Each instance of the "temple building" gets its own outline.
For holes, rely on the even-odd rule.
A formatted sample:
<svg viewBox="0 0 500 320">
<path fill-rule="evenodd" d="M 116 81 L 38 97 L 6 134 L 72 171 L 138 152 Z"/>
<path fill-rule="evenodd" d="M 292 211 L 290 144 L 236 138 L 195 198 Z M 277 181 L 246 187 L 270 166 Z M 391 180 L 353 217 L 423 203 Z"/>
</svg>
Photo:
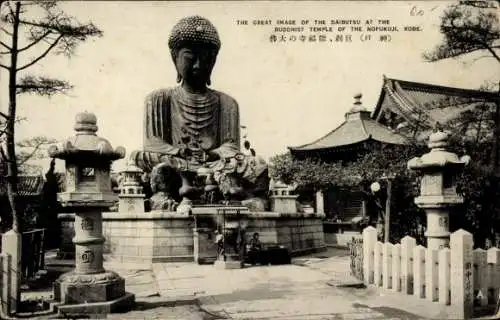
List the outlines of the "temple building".
<svg viewBox="0 0 500 320">
<path fill-rule="evenodd" d="M 355 96 L 354 107 L 345 115 L 346 121 L 324 136 L 310 143 L 296 147 L 289 147 L 292 156 L 297 159 L 316 158 L 325 161 L 341 161 L 346 165 L 353 160 L 370 145 L 391 144 L 401 145 L 426 140 L 438 123 L 448 129 L 453 129 L 453 133 L 476 138 L 484 138 L 493 133 L 493 120 L 490 114 L 494 113 L 500 102 L 500 94 L 491 92 L 458 88 L 400 80 L 384 76 L 379 98 L 372 113 L 361 106 L 361 95 Z M 337 188 L 316 192 L 316 210 L 325 212 L 327 217 L 335 219 L 336 228 L 347 230 L 352 226 L 352 222 L 366 215 L 366 205 L 361 192 L 352 190 L 342 190 Z M 472 121 L 464 121 L 465 117 L 469 117 Z M 485 117 L 478 122 L 478 117 Z"/>
<path fill-rule="evenodd" d="M 24 211 L 29 207 L 30 209 L 37 210 L 43 195 L 44 180 L 42 175 L 36 176 L 24 176 L 22 175 L 18 177 L 18 202 L 19 206 L 18 210 Z M 0 234 L 12 218 L 10 214 L 11 211 L 7 193 L 7 179 L 4 175 L 0 175 Z"/>
<path fill-rule="evenodd" d="M 370 112 L 363 107 L 361 101 L 362 96 L 359 94 L 354 97 L 354 106 L 345 115 L 345 121 L 339 126 L 324 136 L 310 143 L 296 147 L 288 147 L 294 159 L 316 158 L 326 162 L 335 162 L 340 161 L 347 165 L 352 161 L 356 160 L 359 154 L 371 147 L 386 145 L 408 145 L 408 139 L 372 119 Z M 334 218 L 336 224 L 350 226 L 353 220 L 359 219 L 366 215 L 366 206 L 362 192 L 357 190 L 348 190 L 334 187 L 316 193 L 316 210 L 324 212 L 329 219 Z"/>
<path fill-rule="evenodd" d="M 419 141 L 425 140 L 437 123 L 456 129 L 456 133 L 463 135 L 476 136 L 480 127 L 480 136 L 488 134 L 487 127 L 492 128 L 492 118 L 485 118 L 482 122 L 477 121 L 478 116 L 473 114 L 474 111 L 486 110 L 490 112 L 494 111 L 495 103 L 499 103 L 500 95 L 496 93 L 477 90 L 465 89 L 399 80 L 390 78 L 384 76 L 383 83 L 378 101 L 372 115 L 374 120 L 393 129 L 409 138 L 413 138 Z M 476 121 L 465 121 L 461 120 L 468 112 Z"/>
</svg>

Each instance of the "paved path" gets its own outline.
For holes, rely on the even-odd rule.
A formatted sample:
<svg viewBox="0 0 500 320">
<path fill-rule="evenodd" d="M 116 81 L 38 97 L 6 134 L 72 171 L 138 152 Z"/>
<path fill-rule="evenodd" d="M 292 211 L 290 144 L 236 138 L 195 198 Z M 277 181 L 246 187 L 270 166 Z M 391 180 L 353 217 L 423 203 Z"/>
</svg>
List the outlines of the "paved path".
<svg viewBox="0 0 500 320">
<path fill-rule="evenodd" d="M 291 320 L 306 319 L 381 319 L 403 319 L 414 320 L 426 318 L 443 319 L 447 317 L 441 312 L 446 312 L 446 307 L 417 298 L 370 287 L 363 289 L 337 287 L 337 284 L 352 281 L 349 272 L 349 258 L 345 250 L 330 250 L 326 253 L 294 259 L 294 265 L 272 266 L 258 266 L 232 270 L 218 270 L 212 265 L 199 265 L 192 263 L 167 263 L 148 266 L 118 264 L 109 259 L 105 263 L 106 268 L 116 271 L 126 279 L 127 290 L 134 293 L 138 302 L 135 310 L 121 314 L 108 315 L 108 319 L 176 319 L 183 320 L 248 319 L 287 319 Z M 190 305 L 174 304 L 179 300 L 192 303 Z"/>
<path fill-rule="evenodd" d="M 151 283 L 151 291 L 157 290 L 161 299 L 179 297 L 183 299 L 196 297 L 199 305 L 176 307 L 160 306 L 133 311 L 122 315 L 109 316 L 109 319 L 224 319 L 346 319 L 401 319 L 416 320 L 422 318 L 410 313 L 387 307 L 395 304 L 388 299 L 381 298 L 379 292 L 374 289 L 339 288 L 331 284 L 350 280 L 348 258 L 343 250 L 341 254 L 328 257 L 313 257 L 294 259 L 294 265 L 274 266 L 259 266 L 233 270 L 218 270 L 212 265 L 198 265 L 191 263 L 179 263 L 157 264 L 153 266 L 152 278 L 155 279 L 156 287 Z M 127 278 L 127 288 L 141 287 Z"/>
</svg>

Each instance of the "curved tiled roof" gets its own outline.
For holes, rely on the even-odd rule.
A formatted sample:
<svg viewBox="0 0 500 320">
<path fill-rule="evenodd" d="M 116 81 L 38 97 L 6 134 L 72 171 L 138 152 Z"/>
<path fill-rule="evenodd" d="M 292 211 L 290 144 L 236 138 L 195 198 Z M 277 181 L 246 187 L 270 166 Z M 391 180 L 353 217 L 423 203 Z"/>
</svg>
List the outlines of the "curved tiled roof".
<svg viewBox="0 0 500 320">
<path fill-rule="evenodd" d="M 372 119 L 380 120 L 384 110 L 389 110 L 399 115 L 407 121 L 411 123 L 417 123 L 423 127 L 433 127 L 436 122 L 444 123 L 455 118 L 462 112 L 475 107 L 477 103 L 492 102 L 499 99 L 498 94 L 484 91 L 458 88 L 399 80 L 390 78 L 384 77 L 384 81 L 376 107 L 372 115 Z"/>
<path fill-rule="evenodd" d="M 18 196 L 32 196 L 41 195 L 43 190 L 44 180 L 43 176 L 19 176 L 18 187 Z M 5 176 L 0 176 L 0 196 L 7 196 L 7 180 Z"/>
<path fill-rule="evenodd" d="M 295 147 L 287 147 L 292 151 L 304 151 L 330 149 L 357 144 L 365 141 L 372 140 L 388 144 L 400 144 L 398 145 L 408 144 L 408 140 L 403 136 L 382 125 L 374 120 L 370 116 L 370 112 L 356 105 L 351 111 L 346 114 L 346 121 L 336 128 L 324 136 L 310 143 Z"/>
</svg>

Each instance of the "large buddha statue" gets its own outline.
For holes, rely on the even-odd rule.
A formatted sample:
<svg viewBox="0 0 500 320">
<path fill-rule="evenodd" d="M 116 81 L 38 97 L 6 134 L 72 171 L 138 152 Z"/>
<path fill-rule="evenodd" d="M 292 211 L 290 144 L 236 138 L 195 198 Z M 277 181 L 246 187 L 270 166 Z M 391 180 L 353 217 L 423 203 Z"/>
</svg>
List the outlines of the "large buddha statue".
<svg viewBox="0 0 500 320">
<path fill-rule="evenodd" d="M 244 155 L 240 150 L 240 135 L 239 110 L 237 102 L 227 94 L 209 88 L 211 75 L 221 44 L 217 30 L 208 20 L 198 16 L 191 16 L 180 20 L 173 28 L 168 43 L 177 72 L 177 81 L 180 85 L 175 87 L 157 90 L 148 95 L 145 102 L 144 135 L 144 150 L 131 153 L 131 160 L 144 171 L 149 172 L 154 201 L 158 202 L 162 199 L 189 200 L 211 193 L 212 203 L 215 190 L 220 197 L 241 200 L 261 198 L 267 193 L 269 181 L 266 162 L 260 157 Z"/>
</svg>

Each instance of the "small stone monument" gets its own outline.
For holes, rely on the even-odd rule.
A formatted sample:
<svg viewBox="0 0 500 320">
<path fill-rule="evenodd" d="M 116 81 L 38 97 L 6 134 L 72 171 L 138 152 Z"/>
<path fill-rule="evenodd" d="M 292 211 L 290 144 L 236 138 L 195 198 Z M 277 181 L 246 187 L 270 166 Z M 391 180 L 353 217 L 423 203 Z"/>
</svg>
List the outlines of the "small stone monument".
<svg viewBox="0 0 500 320">
<path fill-rule="evenodd" d="M 286 213 L 297 213 L 297 200 L 298 196 L 291 193 L 296 189 L 292 186 L 290 186 L 280 182 L 277 182 L 272 185 L 271 190 L 270 200 L 271 206 L 271 211 L 275 212 Z"/>
<path fill-rule="evenodd" d="M 113 192 L 111 186 L 110 169 L 112 161 L 125 157 L 125 150 L 122 146 L 114 150 L 108 141 L 96 135 L 98 129 L 96 116 L 92 113 L 84 112 L 77 115 L 75 127 L 76 135 L 67 139 L 61 146 L 53 146 L 48 149 L 50 157 L 65 160 L 66 172 L 66 185 L 65 192 L 58 194 L 59 200 L 63 206 L 75 212 L 75 236 L 72 240 L 75 244 L 75 269 L 61 276 L 54 283 L 54 297 L 57 302 L 55 306 L 58 311 L 66 315 L 77 314 L 106 314 L 118 310 L 130 308 L 134 304 L 135 296 L 125 292 L 125 280 L 113 271 L 108 271 L 103 268 L 103 244 L 105 240 L 102 233 L 102 211 L 107 209 L 115 203 L 117 197 Z"/>
<path fill-rule="evenodd" d="M 454 153 L 447 151 L 448 141 L 449 134 L 439 129 L 430 135 L 428 146 L 432 151 L 422 156 L 411 159 L 408 163 L 408 168 L 419 172 L 423 175 L 421 183 L 421 189 L 420 196 L 415 199 L 415 203 L 426 211 L 427 219 L 427 247 L 432 250 L 437 250 L 445 247 L 449 247 L 449 212 L 451 207 L 464 202 L 463 199 L 456 191 L 456 177 L 459 172 L 469 162 L 470 157 L 464 155 L 461 159 Z"/>
<path fill-rule="evenodd" d="M 145 195 L 143 192 L 143 189 L 138 180 L 139 180 L 140 175 L 143 171 L 137 167 L 133 164 L 129 163 L 125 169 L 121 172 L 123 176 L 123 180 L 119 188 L 120 189 L 119 200 L 119 212 L 145 212 L 145 207 L 144 203 Z"/>
</svg>

